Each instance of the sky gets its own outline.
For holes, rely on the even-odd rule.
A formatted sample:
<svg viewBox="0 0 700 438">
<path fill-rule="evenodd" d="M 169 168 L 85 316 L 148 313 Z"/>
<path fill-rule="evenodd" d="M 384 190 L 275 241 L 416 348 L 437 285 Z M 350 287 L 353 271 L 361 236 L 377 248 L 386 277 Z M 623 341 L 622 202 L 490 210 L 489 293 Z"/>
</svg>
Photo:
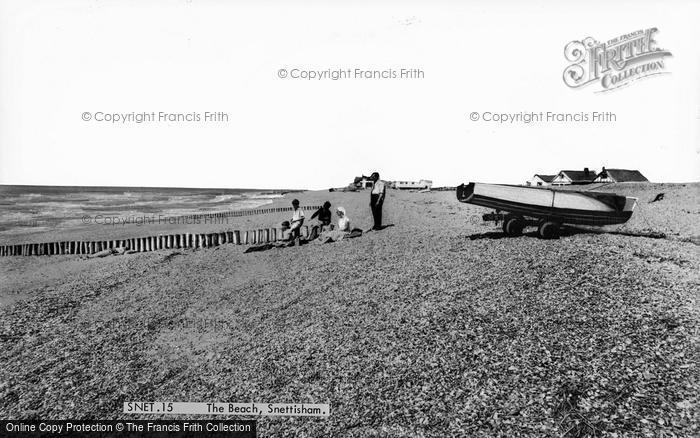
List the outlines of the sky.
<svg viewBox="0 0 700 438">
<path fill-rule="evenodd" d="M 637 168 L 653 182 L 700 181 L 700 31 L 695 22 L 700 15 L 700 1 L 609 2 L 597 1 L 408 2 L 210 1 L 0 0 L 0 184 L 323 189 L 348 185 L 354 176 L 379 171 L 385 180 L 431 179 L 437 187 L 465 182 L 522 183 L 536 173 L 554 174 L 563 169 Z M 647 28 L 657 28 L 655 42 L 673 55 L 664 58 L 664 72 L 603 93 L 597 84 L 571 89 L 563 82 L 566 44 L 589 37 L 604 41 Z M 522 112 L 590 115 L 594 112 L 615 114 L 613 122 L 493 122 L 490 113 L 515 115 Z M 305 72 L 348 71 L 421 71 L 416 78 L 347 77 L 338 80 L 301 78 Z M 227 120 L 204 120 L 205 113 L 225 113 Z M 131 121 L 109 121 L 111 114 L 133 115 Z M 154 114 L 156 120 L 136 123 L 136 114 Z"/>
</svg>

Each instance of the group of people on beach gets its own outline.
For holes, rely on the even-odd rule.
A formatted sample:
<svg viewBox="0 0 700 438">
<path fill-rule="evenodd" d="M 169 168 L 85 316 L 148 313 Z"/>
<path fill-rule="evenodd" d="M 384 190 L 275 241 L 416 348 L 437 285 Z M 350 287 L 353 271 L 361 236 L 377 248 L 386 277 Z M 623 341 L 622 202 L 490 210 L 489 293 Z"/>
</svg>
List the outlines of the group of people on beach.
<svg viewBox="0 0 700 438">
<path fill-rule="evenodd" d="M 315 219 L 319 222 L 310 227 L 308 236 L 301 236 L 301 229 L 306 219 L 304 211 L 300 207 L 299 199 L 294 199 L 292 203 L 293 213 L 290 221 L 282 222 L 282 234 L 280 241 L 249 248 L 246 252 L 253 252 L 278 247 L 299 245 L 313 241 L 324 243 L 334 242 L 347 238 L 362 236 L 362 230 L 358 228 L 351 228 L 351 222 L 344 207 L 338 206 L 335 212 L 338 218 L 337 226 L 332 225 L 332 217 L 331 204 L 328 200 L 317 210 L 312 215 L 310 220 Z M 379 172 L 373 172 L 370 178 L 374 183 L 370 195 L 370 206 L 373 218 L 372 230 L 382 230 L 382 210 L 386 192 L 385 184 L 379 178 Z"/>
<path fill-rule="evenodd" d="M 372 230 L 378 230 L 382 229 L 382 210 L 386 192 L 385 184 L 379 178 L 379 172 L 373 172 L 370 177 L 373 183 L 372 189 L 370 193 L 370 206 L 373 218 L 373 223 Z M 311 219 L 317 218 L 319 224 L 312 227 L 310 237 L 313 241 L 318 234 L 318 230 L 331 225 L 332 218 L 331 207 L 331 203 L 327 200 L 324 205 L 312 214 Z M 298 199 L 292 200 L 293 212 L 293 216 L 289 226 L 294 239 L 300 236 L 299 232 L 305 218 L 304 212 L 300 209 Z M 350 220 L 344 207 L 338 207 L 336 211 L 338 218 L 338 227 L 334 230 L 338 233 L 351 233 Z M 342 238 L 342 235 L 335 234 L 338 236 Z"/>
</svg>

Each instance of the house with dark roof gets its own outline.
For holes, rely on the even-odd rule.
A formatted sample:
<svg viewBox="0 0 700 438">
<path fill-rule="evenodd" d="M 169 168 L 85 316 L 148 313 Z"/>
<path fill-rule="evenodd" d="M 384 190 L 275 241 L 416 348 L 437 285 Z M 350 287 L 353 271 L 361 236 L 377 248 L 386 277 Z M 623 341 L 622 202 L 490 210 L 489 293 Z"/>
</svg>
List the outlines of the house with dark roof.
<svg viewBox="0 0 700 438">
<path fill-rule="evenodd" d="M 589 184 L 593 182 L 597 176 L 596 172 L 588 169 L 587 167 L 582 170 L 561 170 L 550 183 L 553 185 L 570 185 Z"/>
<path fill-rule="evenodd" d="M 604 166 L 601 171 L 595 179 L 594 182 L 599 183 L 608 183 L 631 182 L 648 182 L 647 178 L 637 170 L 619 169 L 606 169 Z"/>
<path fill-rule="evenodd" d="M 363 175 L 360 177 L 355 177 L 351 186 L 354 186 L 355 189 L 361 189 L 372 188 L 374 184 L 374 183 L 370 176 L 367 176 Z"/>
<path fill-rule="evenodd" d="M 557 175 L 535 174 L 532 179 L 527 181 L 526 184 L 528 186 L 549 186 Z"/>
</svg>

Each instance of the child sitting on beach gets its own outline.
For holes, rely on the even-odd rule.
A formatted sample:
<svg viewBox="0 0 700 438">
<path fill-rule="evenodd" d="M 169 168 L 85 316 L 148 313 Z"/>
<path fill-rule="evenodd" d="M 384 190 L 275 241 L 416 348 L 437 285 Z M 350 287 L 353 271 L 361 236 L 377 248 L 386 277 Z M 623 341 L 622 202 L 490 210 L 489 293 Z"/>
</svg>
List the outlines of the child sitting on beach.
<svg viewBox="0 0 700 438">
<path fill-rule="evenodd" d="M 280 234 L 278 240 L 285 240 L 285 241 L 290 239 L 290 222 L 288 221 L 284 221 L 281 223 Z"/>
<path fill-rule="evenodd" d="M 290 221 L 284 221 L 281 223 L 280 234 L 276 241 L 252 246 L 248 247 L 243 253 L 247 253 L 263 251 L 275 248 L 280 248 L 287 247 L 293 245 L 292 236 L 290 232 Z"/>
<path fill-rule="evenodd" d="M 304 212 L 299 208 L 299 199 L 292 200 L 293 214 L 290 224 L 290 239 L 298 239 L 300 236 L 300 230 L 305 218 Z"/>
</svg>

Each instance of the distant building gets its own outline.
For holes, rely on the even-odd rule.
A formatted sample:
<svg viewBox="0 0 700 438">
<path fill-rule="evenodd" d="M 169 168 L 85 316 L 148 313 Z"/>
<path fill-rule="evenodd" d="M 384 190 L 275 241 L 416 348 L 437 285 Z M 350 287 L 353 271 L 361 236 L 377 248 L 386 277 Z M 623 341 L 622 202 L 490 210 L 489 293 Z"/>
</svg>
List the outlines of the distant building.
<svg viewBox="0 0 700 438">
<path fill-rule="evenodd" d="M 401 189 L 405 190 L 410 189 L 415 189 L 419 190 L 424 189 L 431 189 L 433 184 L 431 180 L 422 179 L 419 181 L 396 181 L 392 182 L 391 187 L 395 189 Z"/>
<path fill-rule="evenodd" d="M 362 189 L 373 188 L 374 183 L 373 182 L 370 178 L 371 177 L 362 175 L 361 177 L 355 177 L 353 182 L 351 185 L 355 187 L 357 189 Z"/>
<path fill-rule="evenodd" d="M 535 174 L 532 179 L 526 182 L 526 186 L 548 186 L 552 184 L 552 182 L 557 175 L 553 175 Z"/>
<path fill-rule="evenodd" d="M 551 184 L 556 186 L 569 185 L 590 184 L 596 179 L 597 175 L 595 171 L 592 171 L 585 167 L 583 171 L 575 170 L 563 170 L 558 173 L 552 181 Z"/>
<path fill-rule="evenodd" d="M 608 183 L 631 182 L 648 182 L 647 178 L 637 170 L 617 169 L 606 169 L 604 166 L 601 171 L 595 179 L 594 182 L 599 183 Z"/>
</svg>

